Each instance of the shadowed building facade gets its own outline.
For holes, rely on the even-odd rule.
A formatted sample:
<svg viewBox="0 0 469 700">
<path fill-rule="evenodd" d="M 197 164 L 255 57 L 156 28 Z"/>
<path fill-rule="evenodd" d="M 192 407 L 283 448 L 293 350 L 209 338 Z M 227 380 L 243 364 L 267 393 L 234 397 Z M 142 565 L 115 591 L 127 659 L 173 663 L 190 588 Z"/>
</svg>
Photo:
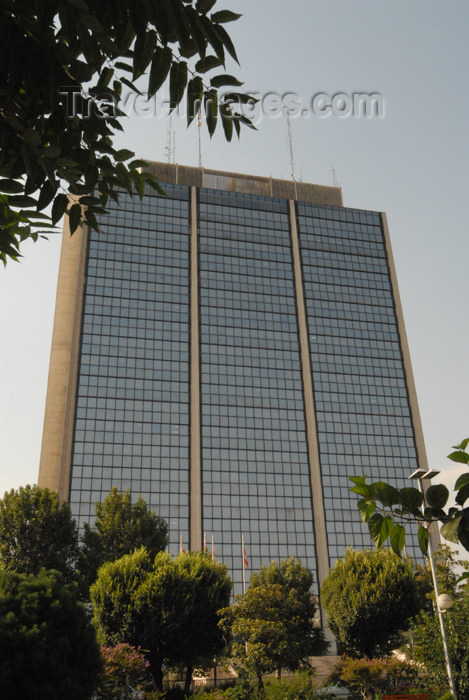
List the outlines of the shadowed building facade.
<svg viewBox="0 0 469 700">
<path fill-rule="evenodd" d="M 101 234 L 81 229 L 72 238 L 64 231 L 39 480 L 39 484 L 59 491 L 80 525 L 93 519 L 95 502 L 103 499 L 114 485 L 140 495 L 168 522 L 171 552 L 179 550 L 181 535 L 185 549 L 201 549 L 204 532 L 210 549 L 213 535 L 216 556 L 226 563 L 239 593 L 241 584 L 241 533 L 245 539 L 250 569 L 289 556 L 299 557 L 312 569 L 317 585 L 346 547 L 370 547 L 367 525 L 362 525 L 348 477 L 363 473 L 402 488 L 409 473 L 427 464 L 385 214 L 343 207 L 340 189 L 156 163 L 150 165 L 167 193 L 167 198 L 149 191 L 141 201 L 124 193 L 101 222 Z M 406 549 L 410 555 L 418 554 L 414 539 Z"/>
</svg>

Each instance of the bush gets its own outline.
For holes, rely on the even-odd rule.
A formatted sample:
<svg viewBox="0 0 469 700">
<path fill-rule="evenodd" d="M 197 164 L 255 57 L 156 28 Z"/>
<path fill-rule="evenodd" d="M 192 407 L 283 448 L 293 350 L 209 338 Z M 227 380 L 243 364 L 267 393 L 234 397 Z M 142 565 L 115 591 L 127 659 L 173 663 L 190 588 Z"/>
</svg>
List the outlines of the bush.
<svg viewBox="0 0 469 700">
<path fill-rule="evenodd" d="M 297 673 L 292 679 L 267 680 L 265 684 L 265 696 L 266 700 L 311 700 L 316 698 L 315 691 L 312 680 L 314 674 L 307 671 Z"/>
<path fill-rule="evenodd" d="M 399 660 L 392 656 L 387 658 L 361 659 L 355 659 L 347 657 L 343 657 L 336 670 L 328 680 L 332 683 L 342 682 L 351 692 L 361 695 L 364 699 L 371 699 L 375 697 L 375 693 L 380 692 L 388 694 L 406 693 L 415 685 L 418 678 L 418 669 L 416 665 Z"/>
<path fill-rule="evenodd" d="M 140 648 L 136 648 L 128 644 L 122 643 L 112 647 L 101 647 L 101 655 L 104 666 L 103 675 L 96 696 L 101 700 L 126 700 L 132 698 L 137 690 L 147 687 L 151 687 L 152 681 L 148 668 L 149 664 Z"/>
</svg>

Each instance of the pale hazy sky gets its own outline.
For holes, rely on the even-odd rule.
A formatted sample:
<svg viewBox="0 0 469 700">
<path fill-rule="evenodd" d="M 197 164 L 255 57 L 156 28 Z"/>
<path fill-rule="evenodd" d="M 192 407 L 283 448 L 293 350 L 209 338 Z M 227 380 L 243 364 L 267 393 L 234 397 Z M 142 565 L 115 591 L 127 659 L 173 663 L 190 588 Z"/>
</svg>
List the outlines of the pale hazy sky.
<svg viewBox="0 0 469 700">
<path fill-rule="evenodd" d="M 446 457 L 449 447 L 469 435 L 468 328 L 468 282 L 469 238 L 467 230 L 468 176 L 468 53 L 469 5 L 466 1 L 398 0 L 270 0 L 266 3 L 244 0 L 218 1 L 219 9 L 228 8 L 244 14 L 242 19 L 228 27 L 237 49 L 242 68 L 230 64 L 227 69 L 245 81 L 244 89 L 262 94 L 295 92 L 307 114 L 291 119 L 296 178 L 320 184 L 333 185 L 332 164 L 343 190 L 344 205 L 387 212 L 429 462 L 437 468 L 452 468 Z M 58 265 L 60 235 L 52 235 L 50 240 L 24 246 L 24 262 L 0 270 L 1 386 L 0 492 L 37 480 Z M 257 132 L 244 131 L 239 142 L 225 143 L 220 129 L 211 142 L 204 131 L 201 143 L 204 167 L 286 178 L 291 175 L 284 117 L 261 117 Z M 168 121 L 166 117 L 133 114 L 117 142 L 149 159 L 165 161 Z M 384 117 L 320 116 L 311 112 L 311 100 L 316 94 L 363 93 L 380 93 L 384 103 Z M 173 118 L 176 162 L 198 165 L 197 129 L 194 124 L 187 132 L 184 118 Z"/>
</svg>

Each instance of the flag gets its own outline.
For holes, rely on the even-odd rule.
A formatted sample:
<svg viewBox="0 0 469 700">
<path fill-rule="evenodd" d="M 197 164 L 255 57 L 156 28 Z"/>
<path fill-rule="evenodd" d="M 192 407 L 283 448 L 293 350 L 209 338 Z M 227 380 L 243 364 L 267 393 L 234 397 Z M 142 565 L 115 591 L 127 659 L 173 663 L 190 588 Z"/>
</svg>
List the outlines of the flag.
<svg viewBox="0 0 469 700">
<path fill-rule="evenodd" d="M 185 554 L 186 552 L 185 548 L 183 546 L 183 540 L 182 531 L 180 534 L 180 543 L 179 552 L 180 554 L 183 553 Z"/>
<path fill-rule="evenodd" d="M 244 544 L 243 545 L 243 563 L 245 568 L 249 568 L 248 559 L 247 560 L 246 550 Z"/>
<path fill-rule="evenodd" d="M 215 561 L 215 555 L 214 538 L 212 533 L 212 559 L 214 563 Z"/>
<path fill-rule="evenodd" d="M 203 552 L 205 552 L 207 551 L 206 542 L 206 535 L 204 530 L 203 537 Z"/>
</svg>

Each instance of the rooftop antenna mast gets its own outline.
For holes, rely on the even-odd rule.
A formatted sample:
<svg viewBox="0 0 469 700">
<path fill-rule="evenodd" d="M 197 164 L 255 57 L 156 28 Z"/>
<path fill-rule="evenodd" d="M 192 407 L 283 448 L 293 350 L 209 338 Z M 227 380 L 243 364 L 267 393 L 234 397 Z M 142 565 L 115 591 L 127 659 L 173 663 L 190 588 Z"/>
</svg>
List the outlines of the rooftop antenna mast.
<svg viewBox="0 0 469 700">
<path fill-rule="evenodd" d="M 198 110 L 197 115 L 198 147 L 198 164 L 199 168 L 203 168 L 202 161 L 201 137 L 202 117 L 201 112 L 199 111 Z"/>
<path fill-rule="evenodd" d="M 290 154 L 291 178 L 294 182 L 296 178 L 295 175 L 295 165 L 293 153 L 293 144 L 291 127 L 289 111 L 286 110 L 287 134 L 289 148 Z"/>
<path fill-rule="evenodd" d="M 334 164 L 332 164 L 332 170 L 333 182 L 333 186 L 337 188 L 339 187 L 339 184 L 337 180 L 335 166 L 334 168 Z"/>
<path fill-rule="evenodd" d="M 169 117 L 167 135 L 167 141 L 165 149 L 166 159 L 168 163 L 174 162 L 175 152 L 175 133 L 172 129 L 172 117 L 170 113 Z"/>
</svg>

